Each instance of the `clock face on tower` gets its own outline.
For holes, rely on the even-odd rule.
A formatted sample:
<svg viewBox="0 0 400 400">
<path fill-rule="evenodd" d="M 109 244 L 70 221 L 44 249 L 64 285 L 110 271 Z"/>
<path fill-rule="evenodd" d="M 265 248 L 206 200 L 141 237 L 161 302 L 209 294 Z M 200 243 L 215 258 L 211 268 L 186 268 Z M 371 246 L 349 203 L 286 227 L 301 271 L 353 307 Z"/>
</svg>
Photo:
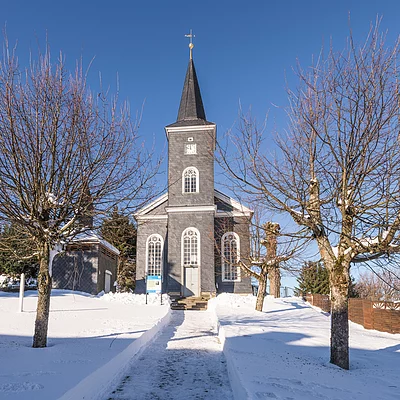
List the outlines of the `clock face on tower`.
<svg viewBox="0 0 400 400">
<path fill-rule="evenodd" d="M 194 143 L 188 143 L 190 144 L 185 144 L 185 154 L 197 154 L 196 144 Z"/>
</svg>

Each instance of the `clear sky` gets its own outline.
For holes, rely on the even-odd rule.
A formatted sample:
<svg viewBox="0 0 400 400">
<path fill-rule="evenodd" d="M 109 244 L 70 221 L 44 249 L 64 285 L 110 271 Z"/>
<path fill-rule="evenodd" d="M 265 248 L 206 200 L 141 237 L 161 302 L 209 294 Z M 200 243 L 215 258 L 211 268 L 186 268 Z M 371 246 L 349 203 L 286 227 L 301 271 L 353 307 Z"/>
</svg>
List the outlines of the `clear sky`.
<svg viewBox="0 0 400 400">
<path fill-rule="evenodd" d="M 54 56 L 62 49 L 70 69 L 74 67 L 76 59 L 82 57 L 86 66 L 93 59 L 89 74 L 89 82 L 94 91 L 98 85 L 98 77 L 101 72 L 104 87 L 110 86 L 112 93 L 116 90 L 117 74 L 119 79 L 120 98 L 130 102 L 132 113 L 144 106 L 140 134 L 151 142 L 155 136 L 158 151 L 165 150 L 166 140 L 163 126 L 175 122 L 189 56 L 188 39 L 184 36 L 192 28 L 195 35 L 194 59 L 208 121 L 216 122 L 219 136 L 234 124 L 238 114 L 239 100 L 245 110 L 250 106 L 260 121 L 270 109 L 270 119 L 280 130 L 285 127 L 284 107 L 286 103 L 285 76 L 292 87 L 296 84 L 292 70 L 298 59 L 303 66 L 310 66 L 313 53 L 317 55 L 322 45 L 328 46 L 332 38 L 335 49 L 343 49 L 349 30 L 348 16 L 351 12 L 351 26 L 356 39 L 364 38 L 372 21 L 379 15 L 383 16 L 382 28 L 388 31 L 389 43 L 399 34 L 400 0 L 247 0 L 192 0 L 113 0 L 70 0 L 66 1 L 48 0 L 0 0 L 0 24 L 6 25 L 10 43 L 18 42 L 21 64 L 27 61 L 29 50 L 45 44 L 46 33 Z"/>
<path fill-rule="evenodd" d="M 207 119 L 216 123 L 219 135 L 231 127 L 237 117 L 239 100 L 245 110 L 251 105 L 254 112 L 260 119 L 270 109 L 272 118 L 284 127 L 283 110 L 274 106 L 286 106 L 285 75 L 294 83 L 292 69 L 298 58 L 304 67 L 310 64 L 312 55 L 318 53 L 322 44 L 328 45 L 331 37 L 335 48 L 343 49 L 348 31 L 348 15 L 350 11 L 352 28 L 356 37 L 364 37 L 377 13 L 384 16 L 382 27 L 389 30 L 390 39 L 399 33 L 400 0 L 330 0 L 288 0 L 284 1 L 256 0 L 201 0 L 197 1 L 167 0 L 120 0 L 108 1 L 70 0 L 66 1 L 48 0 L 0 0 L 0 24 L 6 25 L 10 42 L 17 41 L 22 64 L 30 48 L 35 50 L 38 42 L 43 47 L 47 33 L 54 57 L 62 49 L 72 69 L 76 59 L 82 56 L 86 65 L 94 58 L 89 75 L 91 86 L 96 88 L 100 71 L 104 85 L 115 91 L 118 73 L 121 99 L 129 99 L 133 113 L 145 102 L 141 130 L 142 135 L 150 138 L 154 133 L 160 145 L 165 143 L 164 126 L 175 121 L 188 60 L 188 39 L 183 36 L 192 28 L 195 35 L 194 59 L 200 83 Z"/>
</svg>

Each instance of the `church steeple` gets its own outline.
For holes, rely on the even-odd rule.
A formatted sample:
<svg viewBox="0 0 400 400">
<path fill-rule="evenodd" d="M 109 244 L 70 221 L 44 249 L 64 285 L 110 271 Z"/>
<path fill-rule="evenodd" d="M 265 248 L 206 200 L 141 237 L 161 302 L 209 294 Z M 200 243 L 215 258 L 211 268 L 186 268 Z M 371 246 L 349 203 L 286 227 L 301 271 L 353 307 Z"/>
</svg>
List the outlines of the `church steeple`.
<svg viewBox="0 0 400 400">
<path fill-rule="evenodd" d="M 170 128 L 180 128 L 192 126 L 207 125 L 211 125 L 215 126 L 215 124 L 207 121 L 204 109 L 200 90 L 196 72 L 193 60 L 193 51 L 194 45 L 192 40 L 194 36 L 191 29 L 190 33 L 184 36 L 190 39 L 189 47 L 190 51 L 190 57 L 183 88 L 178 114 L 177 121 L 174 123 L 167 126 L 166 128 L 167 138 L 169 133 Z"/>
<path fill-rule="evenodd" d="M 195 69 L 193 59 L 190 59 L 185 79 L 178 115 L 177 122 L 184 121 L 192 121 L 201 120 L 205 121 L 206 119 L 205 113 L 202 100 L 199 86 Z"/>
</svg>

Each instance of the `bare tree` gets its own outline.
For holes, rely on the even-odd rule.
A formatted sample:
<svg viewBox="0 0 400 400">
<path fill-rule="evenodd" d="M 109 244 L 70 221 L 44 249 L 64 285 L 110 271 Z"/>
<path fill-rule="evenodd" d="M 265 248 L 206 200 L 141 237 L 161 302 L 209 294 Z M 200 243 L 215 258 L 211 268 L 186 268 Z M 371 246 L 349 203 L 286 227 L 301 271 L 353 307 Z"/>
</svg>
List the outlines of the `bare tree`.
<svg viewBox="0 0 400 400">
<path fill-rule="evenodd" d="M 260 240 L 260 244 L 265 247 L 266 251 L 265 255 L 253 259 L 253 264 L 259 266 L 259 272 L 255 272 L 252 268 L 252 274 L 258 281 L 259 285 L 257 293 L 256 308 L 257 311 L 262 311 L 267 285 L 267 279 L 269 276 L 270 282 L 271 294 L 275 297 L 280 297 L 280 293 L 277 296 L 276 291 L 280 291 L 280 283 L 277 285 L 277 279 L 280 279 L 279 264 L 282 258 L 277 256 L 277 238 L 280 228 L 279 224 L 270 222 L 263 225 L 262 227 L 265 233 L 265 238 Z M 242 262 L 241 265 L 244 270 L 250 269 L 246 264 Z"/>
<path fill-rule="evenodd" d="M 262 225 L 252 225 L 253 235 L 252 254 L 249 260 L 240 259 L 239 264 L 243 271 L 257 280 L 259 284 L 257 293 L 256 308 L 257 311 L 262 311 L 264 302 L 267 284 L 268 277 L 270 281 L 270 294 L 276 298 L 280 298 L 280 270 L 283 268 L 290 271 L 294 271 L 294 267 L 289 264 L 302 252 L 302 247 L 297 240 L 288 239 L 281 233 L 279 223 L 268 222 Z M 260 220 L 257 210 L 255 216 L 255 222 Z M 278 247 L 278 239 L 285 238 Z M 252 267 L 258 266 L 258 272 Z"/>
<path fill-rule="evenodd" d="M 399 138 L 399 90 L 398 73 L 399 39 L 391 49 L 385 43 L 385 35 L 379 33 L 379 20 L 371 29 L 364 43 L 358 47 L 350 34 L 345 50 L 337 54 L 332 47 L 325 57 L 323 51 L 312 67 L 307 69 L 297 68 L 299 83 L 297 90 L 288 92 L 290 104 L 288 114 L 290 123 L 287 134 L 276 138 L 276 155 L 268 148 L 263 129 L 259 129 L 253 118 L 243 115 L 239 132 L 229 134 L 237 150 L 235 158 L 228 159 L 226 150 L 221 148 L 221 162 L 232 177 L 242 185 L 242 189 L 258 195 L 265 207 L 290 216 L 299 226 L 304 237 L 314 236 L 322 260 L 329 272 L 332 299 L 331 318 L 331 362 L 345 369 L 349 368 L 348 294 L 350 279 L 350 262 L 366 260 L 398 250 L 400 234 L 400 203 L 399 180 L 400 159 Z"/>
<path fill-rule="evenodd" d="M 390 269 L 385 269 L 377 273 L 374 271 L 365 272 L 360 274 L 355 285 L 355 289 L 357 293 L 361 298 L 384 301 L 400 301 L 400 277 Z"/>
<path fill-rule="evenodd" d="M 156 172 L 151 160 L 151 156 L 140 143 L 135 123 L 131 120 L 127 106 L 118 107 L 117 98 L 110 99 L 102 93 L 94 95 L 89 92 L 81 65 L 72 75 L 67 72 L 62 54 L 56 62 L 52 64 L 49 48 L 25 69 L 19 68 L 15 49 L 10 49 L 6 39 L 4 55 L 0 62 L 0 217 L 33 240 L 32 252 L 39 258 L 38 300 L 33 347 L 46 347 L 51 287 L 51 262 L 61 243 L 67 241 L 80 230 L 79 218 L 90 212 L 94 218 L 123 201 L 132 205 L 146 200 L 151 190 L 150 180 Z M 89 192 L 94 203 L 85 201 Z"/>
<path fill-rule="evenodd" d="M 266 255 L 266 262 L 270 264 L 269 267 L 270 294 L 276 298 L 280 298 L 281 277 L 279 265 L 279 260 L 277 252 L 277 237 L 279 233 L 280 229 L 279 224 L 275 223 L 266 223 L 263 227 L 265 231 L 266 235 L 265 239 L 264 244 L 267 250 Z"/>
</svg>

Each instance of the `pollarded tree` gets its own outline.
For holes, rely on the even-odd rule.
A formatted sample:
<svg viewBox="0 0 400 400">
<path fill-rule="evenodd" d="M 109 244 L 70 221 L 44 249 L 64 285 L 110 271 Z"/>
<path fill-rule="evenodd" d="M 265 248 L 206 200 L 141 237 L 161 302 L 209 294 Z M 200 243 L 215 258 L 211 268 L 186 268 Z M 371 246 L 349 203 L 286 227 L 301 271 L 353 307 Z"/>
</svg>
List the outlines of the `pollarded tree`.
<svg viewBox="0 0 400 400">
<path fill-rule="evenodd" d="M 280 297 L 281 280 L 280 263 L 277 251 L 278 243 L 277 237 L 280 231 L 280 225 L 276 223 L 267 223 L 263 226 L 266 233 L 266 237 L 262 244 L 267 248 L 266 256 L 266 260 L 267 264 L 270 264 L 269 267 L 270 294 L 276 298 Z"/>
<path fill-rule="evenodd" d="M 350 264 L 355 261 L 367 260 L 398 250 L 400 235 L 400 201 L 399 180 L 400 167 L 399 118 L 400 112 L 398 71 L 399 39 L 390 49 L 385 43 L 385 35 L 380 34 L 378 22 L 371 30 L 365 42 L 357 47 L 351 35 L 344 51 L 337 53 L 331 48 L 325 58 L 323 50 L 315 65 L 305 70 L 298 67 L 299 86 L 296 90 L 288 92 L 290 103 L 288 114 L 290 122 L 288 132 L 276 139 L 277 155 L 271 155 L 264 141 L 264 130 L 259 129 L 252 118 L 243 116 L 239 131 L 230 135 L 238 153 L 234 159 L 221 149 L 221 162 L 233 178 L 242 184 L 242 189 L 256 194 L 267 208 L 286 214 L 303 229 L 304 235 L 313 235 L 319 250 L 320 258 L 329 272 L 331 295 L 331 362 L 345 369 L 349 368 L 348 298 L 350 279 Z"/>
<path fill-rule="evenodd" d="M 62 54 L 53 65 L 48 49 L 35 60 L 32 55 L 30 67 L 23 69 L 19 67 L 15 51 L 10 49 L 6 40 L 4 53 L 0 63 L 0 218 L 31 239 L 33 252 L 39 259 L 38 300 L 33 347 L 46 347 L 51 287 L 51 262 L 60 244 L 69 240 L 83 228 L 78 220 L 89 213 L 94 219 L 100 213 L 104 213 L 122 201 L 133 203 L 146 201 L 150 180 L 156 171 L 151 164 L 151 157 L 139 141 L 135 124 L 130 118 L 127 106 L 118 107 L 117 98 L 109 99 L 101 94 L 92 95 L 86 87 L 85 75 L 79 66 L 72 75 L 66 70 Z M 93 202 L 87 202 L 88 192 Z"/>
<path fill-rule="evenodd" d="M 265 238 L 261 240 L 260 244 L 266 248 L 265 256 L 259 259 L 259 265 L 260 271 L 257 278 L 259 283 L 259 289 L 257 293 L 256 310 L 262 311 L 263 304 L 265 296 L 267 282 L 267 278 L 269 277 L 270 283 L 270 292 L 275 298 L 280 297 L 280 272 L 279 270 L 280 264 L 283 260 L 278 256 L 277 247 L 277 236 L 279 235 L 280 227 L 277 223 L 268 222 L 262 226 L 265 233 Z"/>
<path fill-rule="evenodd" d="M 278 239 L 284 237 L 280 230 L 279 223 L 267 222 L 261 226 L 257 225 L 252 225 L 253 230 L 252 245 L 252 253 L 250 259 L 239 259 L 238 264 L 244 272 L 257 280 L 259 284 L 258 289 L 255 310 L 262 311 L 264 302 L 268 277 L 270 281 L 270 294 L 276 298 L 280 298 L 280 271 L 284 264 L 288 266 L 290 261 L 294 259 L 301 253 L 302 248 L 297 241 L 290 240 L 283 243 L 278 246 Z M 258 219 L 256 212 L 256 220 Z"/>
</svg>

